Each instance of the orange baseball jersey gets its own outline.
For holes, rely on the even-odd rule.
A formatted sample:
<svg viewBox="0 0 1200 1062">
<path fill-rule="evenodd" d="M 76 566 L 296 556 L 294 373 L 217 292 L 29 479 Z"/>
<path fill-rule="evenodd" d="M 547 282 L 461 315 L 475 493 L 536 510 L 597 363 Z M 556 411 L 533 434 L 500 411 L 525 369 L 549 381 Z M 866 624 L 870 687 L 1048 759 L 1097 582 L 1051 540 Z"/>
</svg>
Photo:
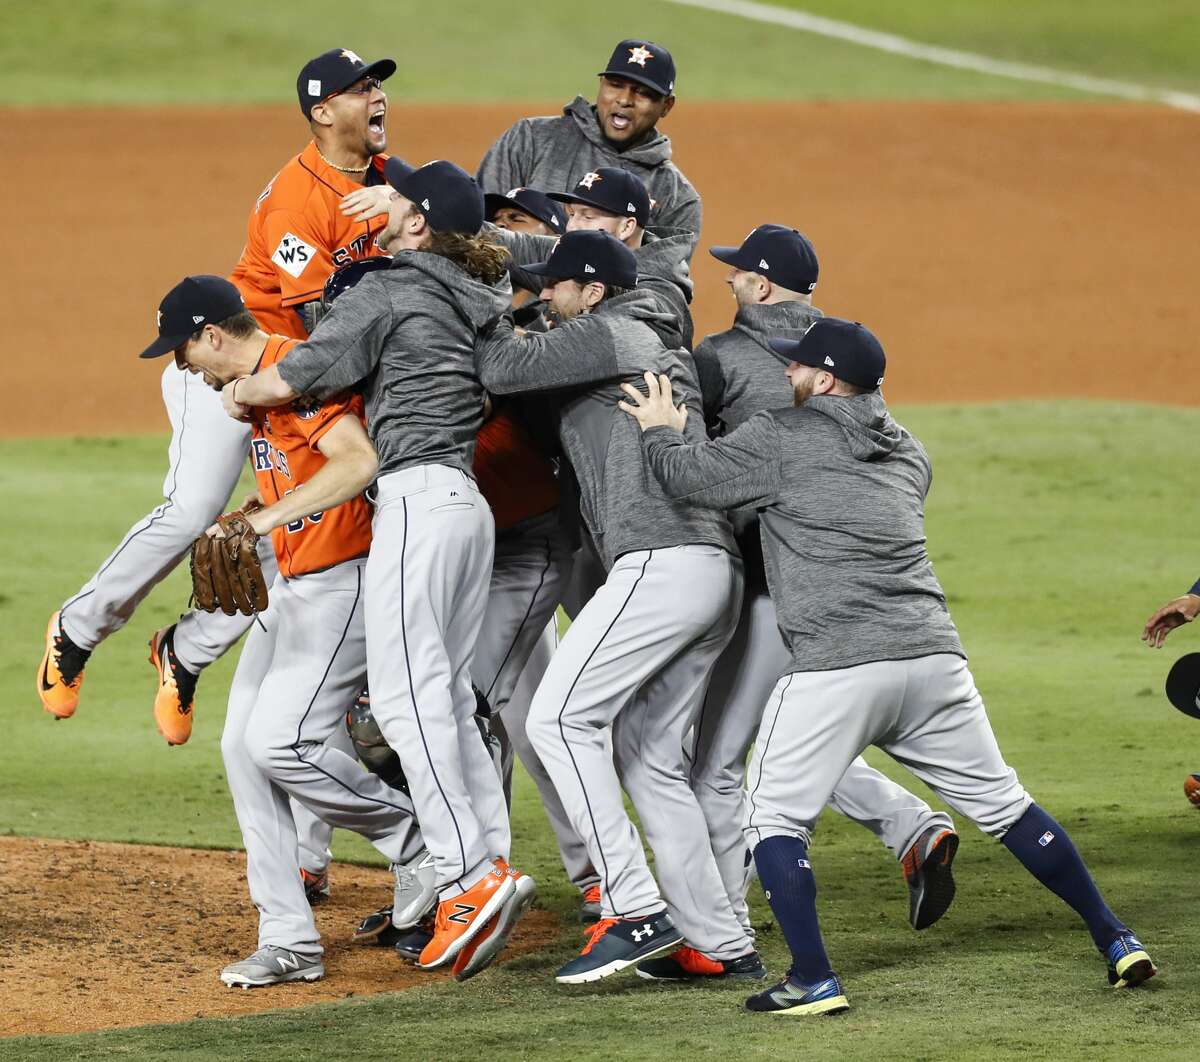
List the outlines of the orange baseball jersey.
<svg viewBox="0 0 1200 1062">
<path fill-rule="evenodd" d="M 254 410 L 251 461 L 260 494 L 267 505 L 300 488 L 327 460 L 317 447 L 321 436 L 341 418 L 350 415 L 365 420 L 361 395 L 323 402 L 302 398 L 287 406 Z M 313 514 L 272 531 L 272 540 L 281 573 L 287 578 L 324 569 L 367 553 L 371 543 L 371 508 L 361 494 L 325 512 Z M 273 334 L 269 339 L 259 369 L 274 365 L 299 341 Z"/>
<path fill-rule="evenodd" d="M 249 218 L 246 244 L 230 278 L 265 332 L 302 339 L 308 336 L 298 312 L 290 308 L 320 298 L 327 278 L 340 266 L 380 253 L 374 241 L 387 222 L 384 216 L 357 223 L 337 209 L 342 197 L 363 187 L 322 161 L 313 141 L 298 156 L 286 163 L 259 196 Z M 376 155 L 367 174 L 369 184 L 383 184 L 384 155 Z"/>
<path fill-rule="evenodd" d="M 510 411 L 501 410 L 484 424 L 477 436 L 473 470 L 480 490 L 492 509 L 497 529 L 502 531 L 522 521 L 556 508 L 559 502 L 559 488 L 551 463 L 540 451 L 526 428 Z"/>
</svg>

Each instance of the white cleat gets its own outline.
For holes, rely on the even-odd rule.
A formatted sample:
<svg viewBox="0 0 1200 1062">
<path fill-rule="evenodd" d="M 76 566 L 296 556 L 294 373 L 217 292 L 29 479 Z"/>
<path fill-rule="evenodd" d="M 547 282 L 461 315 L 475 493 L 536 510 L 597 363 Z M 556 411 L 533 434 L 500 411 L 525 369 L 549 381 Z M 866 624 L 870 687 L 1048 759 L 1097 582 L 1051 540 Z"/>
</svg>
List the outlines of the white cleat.
<svg viewBox="0 0 1200 1062">
<path fill-rule="evenodd" d="M 297 981 L 314 982 L 324 977 L 325 970 L 320 958 L 309 958 L 288 949 L 272 945 L 267 945 L 259 949 L 249 957 L 225 967 L 220 974 L 221 981 L 228 986 L 246 989 Z"/>
</svg>

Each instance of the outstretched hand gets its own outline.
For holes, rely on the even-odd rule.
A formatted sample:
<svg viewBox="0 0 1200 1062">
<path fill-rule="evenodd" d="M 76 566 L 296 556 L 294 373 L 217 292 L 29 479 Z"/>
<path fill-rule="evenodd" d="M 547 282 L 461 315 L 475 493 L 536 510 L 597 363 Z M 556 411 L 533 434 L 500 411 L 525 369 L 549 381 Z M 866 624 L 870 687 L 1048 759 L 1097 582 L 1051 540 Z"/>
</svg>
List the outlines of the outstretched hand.
<svg viewBox="0 0 1200 1062">
<path fill-rule="evenodd" d="M 623 400 L 618 403 L 619 407 L 638 421 L 643 431 L 655 426 L 666 426 L 682 432 L 687 420 L 686 405 L 674 406 L 670 378 L 665 374 L 656 376 L 653 372 L 646 371 L 644 375 L 649 395 L 643 396 L 641 392 L 631 384 L 622 384 L 622 390 L 632 399 L 632 403 Z"/>
<path fill-rule="evenodd" d="M 1151 648 L 1161 648 L 1170 631 L 1195 619 L 1200 610 L 1200 595 L 1187 594 L 1173 600 L 1160 608 L 1148 618 L 1140 638 Z"/>
<path fill-rule="evenodd" d="M 355 221 L 366 221 L 387 213 L 393 190 L 389 184 L 359 188 L 340 199 L 339 207 L 342 214 L 351 218 Z"/>
</svg>

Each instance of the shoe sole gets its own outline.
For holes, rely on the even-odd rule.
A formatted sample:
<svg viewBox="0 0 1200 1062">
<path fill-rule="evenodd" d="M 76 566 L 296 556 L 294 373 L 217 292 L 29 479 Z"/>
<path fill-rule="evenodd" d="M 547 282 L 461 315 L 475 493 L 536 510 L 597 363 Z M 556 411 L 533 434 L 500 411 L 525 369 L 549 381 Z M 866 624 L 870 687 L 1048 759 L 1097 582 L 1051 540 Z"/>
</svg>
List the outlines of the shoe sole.
<svg viewBox="0 0 1200 1062">
<path fill-rule="evenodd" d="M 1118 979 L 1112 986 L 1116 989 L 1137 987 L 1156 975 L 1157 970 L 1147 953 L 1136 953 L 1129 957 L 1133 960 L 1118 975 Z"/>
<path fill-rule="evenodd" d="M 639 977 L 645 980 L 666 983 L 682 984 L 686 983 L 703 984 L 719 982 L 744 981 L 762 981 L 768 976 L 765 967 L 756 972 L 724 972 L 718 975 L 688 974 L 682 974 L 678 976 L 661 976 L 646 972 L 639 967 L 635 970 Z"/>
<path fill-rule="evenodd" d="M 618 973 L 641 962 L 676 948 L 683 943 L 683 936 L 676 930 L 670 937 L 627 959 L 618 959 L 595 969 L 567 975 L 556 975 L 555 979 L 558 984 L 582 984 L 597 981 Z"/>
<path fill-rule="evenodd" d="M 163 636 L 171 627 L 167 627 L 156 632 L 150 639 L 148 644 L 150 649 L 149 662 L 155 668 L 158 678 L 158 687 L 155 698 L 154 713 L 156 728 L 169 746 L 176 747 L 186 743 L 191 735 L 191 726 L 187 727 L 186 732 L 169 733 L 160 720 L 158 708 L 158 696 L 165 688 L 164 671 L 158 648 Z M 166 714 L 182 715 L 177 708 Z"/>
<path fill-rule="evenodd" d="M 79 698 L 68 708 L 57 708 L 48 703 L 44 688 L 47 670 L 53 649 L 53 632 L 60 613 L 56 612 L 50 618 L 47 629 L 46 638 L 46 646 L 42 660 L 39 667 L 35 683 L 35 687 L 40 701 L 45 711 L 57 719 L 66 719 L 72 717 L 77 708 Z"/>
<path fill-rule="evenodd" d="M 775 1010 L 751 1012 L 779 1016 L 803 1017 L 807 1016 L 830 1015 L 847 1011 L 849 1007 L 848 999 L 843 995 L 811 1003 Z"/>
<path fill-rule="evenodd" d="M 956 893 L 956 885 L 953 877 L 952 866 L 960 842 L 956 833 L 948 833 L 941 838 L 927 856 L 919 872 L 924 880 L 921 894 L 909 917 L 914 930 L 920 931 L 934 924 L 944 915 L 951 905 Z"/>
<path fill-rule="evenodd" d="M 450 943 L 439 957 L 433 962 L 416 964 L 422 969 L 436 969 L 454 960 L 467 945 L 486 928 L 492 917 L 511 896 L 516 887 L 514 881 L 506 876 L 504 883 L 496 891 L 476 916 L 471 925 L 464 933 Z"/>
<path fill-rule="evenodd" d="M 462 982 L 481 972 L 497 958 L 507 943 L 508 939 L 519 920 L 528 910 L 537 894 L 536 882 L 525 876 L 516 880 L 514 894 L 496 915 L 497 925 L 491 934 L 478 945 L 474 954 L 462 971 L 455 972 L 455 980 Z"/>
<path fill-rule="evenodd" d="M 261 979 L 256 979 L 234 975 L 227 977 L 223 972 L 220 978 L 225 985 L 232 988 L 237 987 L 248 989 L 298 981 L 307 982 L 315 982 L 324 978 L 325 974 L 324 966 L 301 971 L 295 971 L 281 975 L 270 975 Z"/>
</svg>

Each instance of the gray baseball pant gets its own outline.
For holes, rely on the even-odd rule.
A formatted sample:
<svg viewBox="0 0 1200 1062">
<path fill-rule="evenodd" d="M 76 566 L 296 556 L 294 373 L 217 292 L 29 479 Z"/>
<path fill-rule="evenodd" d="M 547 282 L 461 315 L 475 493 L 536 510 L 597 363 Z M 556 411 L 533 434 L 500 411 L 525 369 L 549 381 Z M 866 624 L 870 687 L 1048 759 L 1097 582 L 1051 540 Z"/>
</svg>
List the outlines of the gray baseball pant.
<svg viewBox="0 0 1200 1062">
<path fill-rule="evenodd" d="M 772 692 L 755 747 L 748 776 L 749 806 L 744 833 L 751 848 L 770 836 L 792 836 L 810 844 L 813 826 L 849 764 L 869 745 L 877 745 L 932 788 L 948 804 L 987 833 L 1000 838 L 1033 802 L 1002 756 L 965 659 L 953 654 L 937 654 L 908 660 L 884 661 L 829 671 L 784 674 Z"/>
<path fill-rule="evenodd" d="M 756 594 L 745 597 L 735 634 L 715 667 L 701 713 L 692 734 L 690 781 L 705 816 L 714 853 L 725 887 L 740 921 L 749 931 L 750 921 L 746 893 L 752 866 L 743 830 L 747 808 L 746 760 L 773 688 L 792 660 L 779 630 L 774 605 L 769 595 Z M 873 832 L 898 858 L 929 828 L 953 828 L 952 820 L 857 757 L 848 767 L 829 800 L 833 808 Z"/>
<path fill-rule="evenodd" d="M 710 545 L 690 545 L 628 553 L 617 559 L 603 585 L 580 611 L 563 639 L 534 698 L 526 728 L 600 877 L 604 917 L 642 917 L 665 906 L 690 944 L 715 959 L 735 958 L 754 948 L 731 908 L 710 846 L 705 819 L 687 780 L 683 757 L 684 738 L 698 712 L 711 671 L 736 624 L 742 589 L 742 560 Z M 656 861 L 662 894 L 649 870 L 638 833 L 624 810 L 622 785 L 635 806 Z"/>
</svg>

